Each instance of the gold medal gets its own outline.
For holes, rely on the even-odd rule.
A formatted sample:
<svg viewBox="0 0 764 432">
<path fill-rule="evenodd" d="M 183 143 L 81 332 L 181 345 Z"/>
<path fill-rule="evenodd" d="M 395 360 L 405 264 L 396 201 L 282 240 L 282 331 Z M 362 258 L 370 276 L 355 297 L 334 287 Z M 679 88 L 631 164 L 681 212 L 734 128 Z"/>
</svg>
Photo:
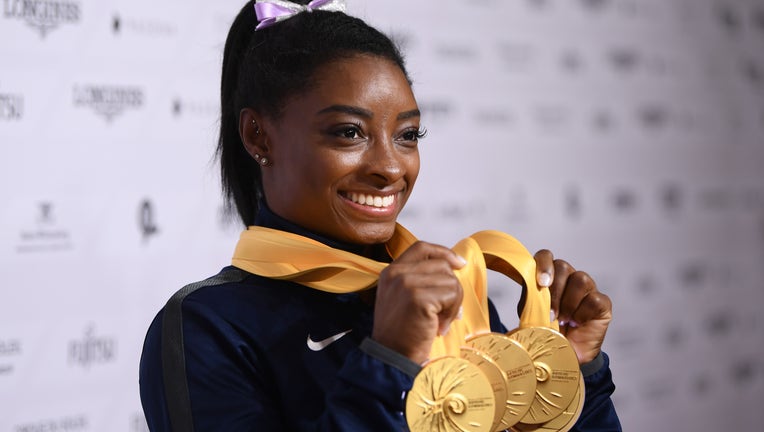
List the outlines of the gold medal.
<svg viewBox="0 0 764 432">
<path fill-rule="evenodd" d="M 507 397 L 507 384 L 503 372 L 493 359 L 486 353 L 482 352 L 470 347 L 462 347 L 460 350 L 461 358 L 469 361 L 473 364 L 478 366 L 483 373 L 487 378 L 493 391 L 495 407 L 493 422 L 491 426 L 491 430 L 496 430 L 497 426 L 500 424 L 504 414 L 504 404 Z"/>
<path fill-rule="evenodd" d="M 478 366 L 465 359 L 453 357 L 442 357 L 428 362 L 415 378 L 406 400 L 406 419 L 412 432 L 489 432 L 493 423 L 495 411 L 495 403 L 490 381 Z"/>
<path fill-rule="evenodd" d="M 576 395 L 580 377 L 580 372 L 577 357 L 573 349 L 563 335 L 552 329 L 543 327 L 520 328 L 511 332 L 507 335 L 521 344 L 533 359 L 537 383 L 535 397 L 527 414 L 522 418 L 521 422 L 529 424 L 541 424 L 549 421 L 561 414 L 570 404 Z"/>
<path fill-rule="evenodd" d="M 505 335 L 496 333 L 486 333 L 467 338 L 467 345 L 485 353 L 492 358 L 503 372 L 507 390 L 507 396 L 500 405 L 503 412 L 494 427 L 495 432 L 507 429 L 521 420 L 529 410 L 535 396 L 536 384 L 535 368 L 532 359 L 526 350 L 517 342 Z"/>
<path fill-rule="evenodd" d="M 534 425 L 521 423 L 516 424 L 511 430 L 517 432 L 567 432 L 571 430 L 580 416 L 583 408 L 585 397 L 585 386 L 583 376 L 580 376 L 579 385 L 576 395 L 567 408 L 558 416 L 546 423 Z"/>
</svg>

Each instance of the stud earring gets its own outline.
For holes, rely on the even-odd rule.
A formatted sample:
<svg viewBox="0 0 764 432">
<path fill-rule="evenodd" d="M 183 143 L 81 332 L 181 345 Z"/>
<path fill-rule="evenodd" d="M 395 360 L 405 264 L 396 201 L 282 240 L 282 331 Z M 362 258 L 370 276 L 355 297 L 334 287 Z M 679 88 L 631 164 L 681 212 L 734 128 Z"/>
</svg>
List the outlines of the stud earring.
<svg viewBox="0 0 764 432">
<path fill-rule="evenodd" d="M 255 128 L 255 133 L 256 135 L 260 135 L 260 129 L 255 120 L 253 118 L 251 121 L 252 124 Z"/>
<path fill-rule="evenodd" d="M 254 158 L 258 164 L 259 163 L 261 166 L 265 167 L 270 165 L 270 162 L 268 158 L 264 157 L 259 154 L 255 154 L 254 157 Z"/>
</svg>

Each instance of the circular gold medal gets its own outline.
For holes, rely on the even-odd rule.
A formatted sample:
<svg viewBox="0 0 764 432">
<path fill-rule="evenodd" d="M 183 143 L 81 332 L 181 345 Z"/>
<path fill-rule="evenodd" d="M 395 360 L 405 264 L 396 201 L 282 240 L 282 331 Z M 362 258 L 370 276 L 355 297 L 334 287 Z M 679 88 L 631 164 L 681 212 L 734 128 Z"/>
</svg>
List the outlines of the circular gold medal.
<svg viewBox="0 0 764 432">
<path fill-rule="evenodd" d="M 516 424 L 511 430 L 517 432 L 567 432 L 571 430 L 580 416 L 583 409 L 585 394 L 585 386 L 583 376 L 580 376 L 579 385 L 576 395 L 567 408 L 558 416 L 546 423 L 534 425 L 521 423 Z"/>
<path fill-rule="evenodd" d="M 499 420 L 498 425 L 494 425 L 494 430 L 505 430 L 520 421 L 527 413 L 535 396 L 536 384 L 535 367 L 529 354 L 519 343 L 505 335 L 497 333 L 486 333 L 467 338 L 467 345 L 485 353 L 492 358 L 503 372 L 506 383 L 507 397 L 501 405 L 503 412 Z"/>
<path fill-rule="evenodd" d="M 406 418 L 411 432 L 489 432 L 493 423 L 495 408 L 494 395 L 489 380 L 483 373 L 478 366 L 465 359 L 453 357 L 443 357 L 431 361 L 425 365 L 415 378 L 406 400 Z"/>
<path fill-rule="evenodd" d="M 579 384 L 580 372 L 577 357 L 573 349 L 563 335 L 556 331 L 549 328 L 539 327 L 515 329 L 507 335 L 521 344 L 533 359 L 537 383 L 535 397 L 527 414 L 520 421 L 527 424 L 540 424 L 545 423 L 561 414 L 574 398 Z"/>
<path fill-rule="evenodd" d="M 461 347 L 460 352 L 461 358 L 470 361 L 472 364 L 477 365 L 486 377 L 491 385 L 493 392 L 495 407 L 493 422 L 490 430 L 495 430 L 500 423 L 504 414 L 504 404 L 507 397 L 507 386 L 503 371 L 499 367 L 491 358 L 488 354 L 469 347 Z"/>
</svg>

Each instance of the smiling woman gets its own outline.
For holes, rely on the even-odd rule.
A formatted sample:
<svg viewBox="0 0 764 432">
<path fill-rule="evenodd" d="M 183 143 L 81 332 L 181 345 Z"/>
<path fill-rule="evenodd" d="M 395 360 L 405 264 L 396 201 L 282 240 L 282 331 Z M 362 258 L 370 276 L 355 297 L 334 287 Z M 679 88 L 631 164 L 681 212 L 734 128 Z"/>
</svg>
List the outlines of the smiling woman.
<svg viewBox="0 0 764 432">
<path fill-rule="evenodd" d="M 408 429 L 405 400 L 422 368 L 453 340 L 458 351 L 466 335 L 488 332 L 507 333 L 489 299 L 463 286 L 460 278 L 477 264 L 477 257 L 466 260 L 449 248 L 417 240 L 396 222 L 414 187 L 419 171 L 420 113 L 399 51 L 387 37 L 358 19 L 346 15 L 340 0 L 313 0 L 307 5 L 275 0 L 247 2 L 232 25 L 224 50 L 219 151 L 224 191 L 246 226 L 231 264 L 214 277 L 184 287 L 171 298 L 149 327 L 140 366 L 141 397 L 150 430 L 269 430 L 384 431 Z M 564 381 L 578 392 L 563 403 L 550 399 L 544 409 L 562 413 L 568 404 L 578 404 L 576 430 L 620 430 L 610 397 L 614 388 L 605 354 L 599 351 L 612 315 L 610 301 L 586 274 L 544 250 L 535 255 L 537 285 L 551 293 L 546 306 L 560 322 L 573 365 L 572 371 L 551 370 L 547 364 L 536 363 L 536 375 Z M 513 403 L 505 397 L 495 400 L 490 385 L 485 400 L 439 399 L 425 401 L 426 415 L 437 422 L 422 430 L 497 430 L 509 428 L 523 416 L 508 423 L 498 415 Z M 490 422 L 458 419 L 453 423 L 437 423 L 447 408 L 458 415 L 490 406 Z M 569 430 L 576 418 L 557 428 L 533 416 L 518 430 Z M 526 369 L 507 369 L 497 375 L 503 386 L 519 375 L 534 375 L 531 362 Z M 518 394 L 517 388 L 506 388 L 502 394 Z"/>
<path fill-rule="evenodd" d="M 315 85 L 301 95 L 286 102 L 278 118 L 260 114 L 251 108 L 242 110 L 240 124 L 244 145 L 250 155 L 268 158 L 269 166 L 262 171 L 262 187 L 268 207 L 277 214 L 313 232 L 342 241 L 359 244 L 383 243 L 392 236 L 396 220 L 411 192 L 419 171 L 418 140 L 421 136 L 417 104 L 405 74 L 398 65 L 387 59 L 373 55 L 357 54 L 321 66 L 314 73 Z"/>
</svg>

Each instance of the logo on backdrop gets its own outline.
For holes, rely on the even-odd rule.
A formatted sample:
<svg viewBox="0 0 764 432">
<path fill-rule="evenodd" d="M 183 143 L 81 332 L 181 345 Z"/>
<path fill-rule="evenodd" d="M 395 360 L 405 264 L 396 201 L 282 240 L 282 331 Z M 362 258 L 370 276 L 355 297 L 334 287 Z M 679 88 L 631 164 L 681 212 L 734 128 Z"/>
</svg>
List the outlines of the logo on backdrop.
<svg viewBox="0 0 764 432">
<path fill-rule="evenodd" d="M 177 118 L 179 118 L 187 115 L 194 116 L 216 116 L 220 110 L 218 102 L 210 101 L 192 100 L 176 98 L 172 102 L 172 114 Z"/>
<path fill-rule="evenodd" d="M 636 209 L 639 203 L 639 200 L 637 194 L 634 190 L 627 188 L 621 188 L 614 190 L 611 196 L 611 202 L 614 209 L 620 213 L 633 213 Z"/>
<path fill-rule="evenodd" d="M 84 415 L 73 415 L 55 419 L 39 420 L 29 423 L 14 425 L 12 429 L 15 432 L 30 432 L 53 431 L 64 431 L 69 432 L 87 430 L 89 427 L 89 419 Z"/>
<path fill-rule="evenodd" d="M 668 109 L 664 106 L 653 104 L 649 104 L 639 107 L 637 110 L 637 116 L 644 129 L 649 130 L 656 131 L 665 129 L 668 126 L 671 119 L 671 115 Z"/>
<path fill-rule="evenodd" d="M 24 99 L 22 95 L 16 94 L 12 94 L 0 93 L 0 120 L 19 120 L 23 117 L 24 107 Z"/>
<path fill-rule="evenodd" d="M 513 122 L 513 114 L 506 109 L 495 107 L 491 108 L 487 107 L 485 108 L 479 108 L 475 111 L 474 116 L 475 122 L 486 126 L 506 127 Z"/>
<path fill-rule="evenodd" d="M 91 324 L 85 331 L 84 338 L 70 341 L 68 345 L 68 364 L 82 367 L 87 369 L 94 365 L 99 365 L 109 363 L 116 361 L 117 355 L 117 341 L 115 338 L 106 336 L 97 336 L 95 330 L 95 326 Z"/>
<path fill-rule="evenodd" d="M 134 86 L 94 85 L 75 85 L 73 92 L 73 102 L 75 107 L 85 107 L 93 109 L 96 113 L 104 117 L 109 122 L 129 109 L 139 109 L 144 105 L 145 95 L 144 90 L 138 87 Z"/>
<path fill-rule="evenodd" d="M 564 212 L 569 220 L 575 220 L 580 218 L 581 214 L 581 209 L 582 205 L 581 200 L 581 194 L 580 189 L 576 186 L 568 186 L 564 192 Z"/>
<path fill-rule="evenodd" d="M 32 253 L 64 251 L 72 249 L 72 245 L 70 232 L 58 224 L 56 220 L 54 203 L 50 201 L 42 201 L 37 204 L 36 215 L 32 217 L 34 221 L 34 226 L 27 229 L 22 229 L 19 234 L 19 241 L 16 248 L 17 252 L 22 253 Z"/>
<path fill-rule="evenodd" d="M 81 8 L 79 2 L 44 0 L 3 0 L 3 16 L 8 19 L 15 19 L 23 21 L 28 25 L 39 32 L 40 36 L 44 38 L 49 32 L 55 29 L 62 24 L 71 24 L 79 22 L 81 18 Z"/>
<path fill-rule="evenodd" d="M 449 61 L 462 62 L 468 63 L 474 60 L 478 57 L 478 53 L 475 47 L 470 45 L 443 44 L 435 48 L 436 54 L 445 60 Z"/>
<path fill-rule="evenodd" d="M 754 27 L 760 31 L 764 36 L 764 6 L 761 6 L 752 12 L 752 20 Z"/>
<path fill-rule="evenodd" d="M 6 339 L 4 340 L 0 339 L 0 377 L 12 374 L 14 370 L 14 366 L 13 359 L 21 355 L 22 351 L 22 342 L 18 339 Z"/>
<path fill-rule="evenodd" d="M 144 242 L 147 242 L 149 238 L 159 233 L 159 229 L 155 220 L 154 207 L 151 201 L 146 199 L 140 203 L 138 213 L 138 223 Z"/>
<path fill-rule="evenodd" d="M 454 107 L 452 101 L 448 99 L 436 99 L 430 100 L 424 99 L 418 104 L 423 116 L 426 116 L 427 121 L 446 121 L 454 115 Z"/>
<path fill-rule="evenodd" d="M 117 35 L 127 32 L 159 37 L 169 37 L 177 34 L 177 28 L 174 23 L 167 21 L 162 21 L 154 19 L 139 19 L 117 15 L 114 15 L 112 21 L 112 32 Z"/>
</svg>

